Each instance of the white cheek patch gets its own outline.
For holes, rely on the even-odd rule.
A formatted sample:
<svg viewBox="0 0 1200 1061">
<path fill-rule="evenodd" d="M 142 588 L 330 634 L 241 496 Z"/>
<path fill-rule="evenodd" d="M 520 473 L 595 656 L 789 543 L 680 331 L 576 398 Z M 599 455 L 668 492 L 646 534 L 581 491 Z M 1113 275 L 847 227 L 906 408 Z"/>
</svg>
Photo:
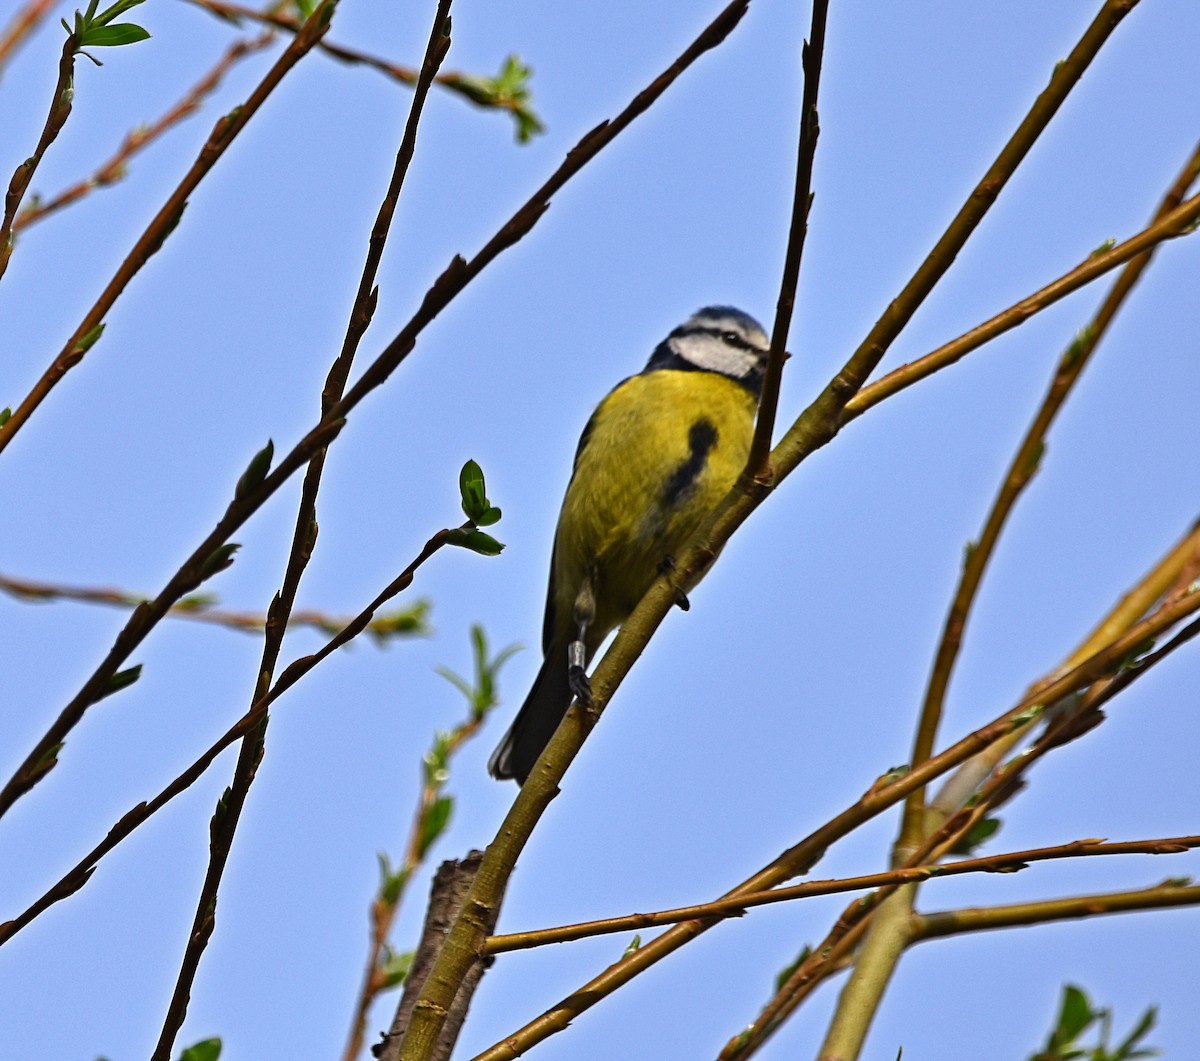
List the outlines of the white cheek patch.
<svg viewBox="0 0 1200 1061">
<path fill-rule="evenodd" d="M 758 363 L 759 357 L 754 351 L 737 348 L 722 340 L 719 336 L 702 333 L 674 337 L 670 341 L 670 347 L 679 357 L 701 369 L 711 371 L 739 379 L 748 376 Z"/>
</svg>

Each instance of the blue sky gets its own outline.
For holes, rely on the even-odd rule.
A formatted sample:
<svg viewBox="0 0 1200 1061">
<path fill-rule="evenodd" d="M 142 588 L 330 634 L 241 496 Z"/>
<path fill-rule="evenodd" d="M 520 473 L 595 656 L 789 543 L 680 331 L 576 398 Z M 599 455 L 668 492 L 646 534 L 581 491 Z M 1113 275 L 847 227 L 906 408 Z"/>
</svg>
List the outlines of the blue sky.
<svg viewBox="0 0 1200 1061">
<path fill-rule="evenodd" d="M 501 674 L 502 707 L 454 764 L 455 817 L 433 861 L 487 844 L 516 790 L 487 779 L 483 763 L 536 671 L 550 539 L 578 434 L 597 400 L 696 307 L 729 302 L 770 323 L 788 225 L 806 8 L 756 0 L 744 22 L 559 196 L 534 232 L 490 267 L 424 335 L 408 362 L 355 412 L 327 462 L 318 545 L 299 603 L 341 615 L 362 608 L 458 510 L 457 469 L 475 458 L 503 515 L 501 558 L 440 553 L 411 591 L 433 601 L 431 638 L 343 650 L 279 702 L 180 1044 L 219 1034 L 228 1061 L 339 1056 L 359 981 L 378 850 L 399 854 L 413 810 L 421 751 L 464 711 L 435 666 L 469 669 L 468 626 L 483 622 L 494 645 L 525 644 Z M 908 758 L 917 706 L 960 561 L 1061 352 L 1103 296 L 1097 284 L 855 423 L 787 481 L 737 535 L 683 613 L 672 614 L 605 714 L 520 861 L 504 906 L 506 931 L 704 900 L 740 881 Z M 109 316 L 107 332 L 0 458 L 0 572 L 155 593 L 220 515 L 247 460 L 269 437 L 286 449 L 315 421 L 321 383 L 338 346 L 410 96 L 376 73 L 313 55 L 292 73 L 193 198 L 181 226 Z M 834 373 L 904 283 L 1100 4 L 833 3 L 825 63 L 814 206 L 780 414 L 786 424 Z M 987 576 L 947 705 L 947 741 L 997 715 L 1058 662 L 1196 517 L 1197 244 L 1183 239 L 1165 247 L 1087 370 Z M 452 254 L 475 252 L 586 131 L 624 106 L 716 14 L 716 5 L 462 3 L 447 67 L 491 74 L 513 50 L 529 63 L 546 136 L 517 147 L 507 120 L 435 91 L 381 272 L 379 310 L 360 354 L 363 365 L 407 319 Z M 1143 225 L 1197 140 L 1200 9 L 1183 0 L 1143 3 L 1126 19 L 883 366 L 890 369 L 953 337 Z M 83 891 L 43 915 L 0 953 L 0 1042 L 19 1061 L 142 1058 L 156 1039 L 205 864 L 208 816 L 234 765 L 231 755 L 106 860 Z M 1188 909 L 938 942 L 909 954 L 878 1016 L 866 1058 L 1021 1058 L 1042 1044 L 1062 982 L 1079 982 L 1126 1027 L 1152 1002 L 1163 1007 L 1153 1042 L 1179 1058 L 1200 1038 L 1192 940 L 1200 915 Z M 22 910 L 137 802 L 152 795 L 242 713 L 253 685 L 259 646 L 237 632 L 166 621 L 135 655 L 143 679 L 88 713 L 53 774 L 0 822 L 0 919 Z M 1039 766 L 990 849 L 1195 832 L 1195 659 L 1185 650 L 1119 699 L 1103 727 Z M 128 179 L 26 233 L 0 286 L 0 405 L 18 401 L 70 332 L 222 114 L 250 92 L 270 59 L 241 63 L 205 109 L 133 162 Z M 537 1049 L 547 1059 L 710 1057 L 758 1012 L 779 969 L 823 934 L 844 899 L 758 910 L 707 935 Z M 185 3 L 151 0 L 137 12 L 154 39 L 78 65 L 75 110 L 33 183 L 46 194 L 92 170 L 133 126 L 156 117 L 209 67 L 236 31 Z M 108 649 L 122 616 L 83 604 L 33 606 L 0 597 L 4 777 Z M 466 1058 L 522 1024 L 618 958 L 628 939 L 608 937 L 500 958 L 480 989 L 459 1052 Z M 922 894 L 926 910 L 1142 886 L 1198 868 L 1191 856 L 1055 864 L 1014 876 L 936 882 Z M 29 42 L 0 81 L 0 172 L 10 173 L 36 142 L 62 41 L 53 18 Z M 241 533 L 237 563 L 209 585 L 229 607 L 264 609 L 280 579 L 299 486 L 289 483 Z M 415 64 L 434 7 L 342 0 L 330 39 Z M 830 877 L 883 869 L 898 819 L 890 813 L 831 850 L 816 872 Z M 812 1055 L 837 992 L 829 986 L 762 1053 L 768 1059 Z M 395 943 L 415 938 L 428 881 L 412 886 Z M 316 634 L 289 637 L 284 659 L 315 650 Z"/>
</svg>

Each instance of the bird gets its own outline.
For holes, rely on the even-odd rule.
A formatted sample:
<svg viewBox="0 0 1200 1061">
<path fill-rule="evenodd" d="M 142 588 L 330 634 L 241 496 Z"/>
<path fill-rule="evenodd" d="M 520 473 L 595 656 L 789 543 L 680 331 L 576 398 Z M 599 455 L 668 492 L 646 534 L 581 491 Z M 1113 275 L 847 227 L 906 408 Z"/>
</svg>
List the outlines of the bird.
<svg viewBox="0 0 1200 1061">
<path fill-rule="evenodd" d="M 499 780 L 515 779 L 522 786 L 575 698 L 588 707 L 592 697 L 585 667 L 608 635 L 621 624 L 732 487 L 747 463 L 770 342 L 762 327 L 748 314 L 729 306 L 708 306 L 695 312 L 656 346 L 643 371 L 620 382 L 599 404 L 583 430 L 556 528 L 543 626 L 543 664 L 516 718 L 488 761 L 488 772 Z M 687 586 L 680 589 L 678 604 L 687 609 Z"/>
</svg>

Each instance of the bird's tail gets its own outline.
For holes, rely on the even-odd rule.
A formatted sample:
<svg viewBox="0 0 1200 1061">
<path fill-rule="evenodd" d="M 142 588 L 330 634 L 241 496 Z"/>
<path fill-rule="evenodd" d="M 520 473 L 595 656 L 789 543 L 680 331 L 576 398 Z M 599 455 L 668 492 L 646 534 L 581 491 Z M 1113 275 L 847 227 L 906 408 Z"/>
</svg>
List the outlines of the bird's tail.
<svg viewBox="0 0 1200 1061">
<path fill-rule="evenodd" d="M 543 749 L 550 741 L 573 699 L 569 684 L 567 654 L 564 648 L 552 644 L 532 687 L 513 723 L 488 761 L 488 772 L 495 778 L 501 780 L 514 779 L 523 785 Z"/>
</svg>

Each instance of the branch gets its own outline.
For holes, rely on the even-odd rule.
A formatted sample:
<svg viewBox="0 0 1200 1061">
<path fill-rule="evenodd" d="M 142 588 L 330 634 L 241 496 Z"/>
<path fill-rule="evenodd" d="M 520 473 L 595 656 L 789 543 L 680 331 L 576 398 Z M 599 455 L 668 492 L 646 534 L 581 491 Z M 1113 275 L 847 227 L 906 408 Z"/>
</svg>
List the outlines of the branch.
<svg viewBox="0 0 1200 1061">
<path fill-rule="evenodd" d="M 490 936 L 485 942 L 485 953 L 496 954 L 607 934 L 633 931 L 695 919 L 740 917 L 747 909 L 811 897 L 923 881 L 972 873 L 1011 873 L 1025 869 L 1033 862 L 1106 855 L 1180 853 L 1200 846 L 1200 835 L 1109 843 L 1095 839 L 1084 839 L 1058 845 L 996 854 L 944 864 L 911 867 L 847 878 L 811 881 L 796 885 L 731 897 L 697 905 L 515 933 Z"/>
<path fill-rule="evenodd" d="M 1044 287 L 983 323 L 917 360 L 899 368 L 866 387 L 847 403 L 841 421 L 848 422 L 878 403 L 955 362 L 986 343 L 1021 324 L 1030 317 L 1115 268 L 1151 250 L 1161 242 L 1191 233 L 1200 215 L 1200 195 L 1196 195 L 1162 216 L 1159 220 L 1117 246 L 1094 253 L 1084 262 Z"/>
<path fill-rule="evenodd" d="M 1024 490 L 1038 470 L 1050 428 L 1108 327 L 1154 256 L 1151 249 L 1129 260 L 1093 318 L 1063 355 L 1041 405 L 1013 457 L 977 541 L 969 545 L 963 568 L 938 644 L 921 711 L 911 762 L 921 762 L 932 753 L 949 683 L 960 648 L 966 624 L 987 567 L 1009 517 Z M 1198 145 L 1154 214 L 1157 222 L 1177 208 L 1200 170 L 1200 149 Z M 916 790 L 906 803 L 900 844 L 914 847 L 926 832 L 924 790 Z"/>
<path fill-rule="evenodd" d="M 543 131 L 542 123 L 530 108 L 528 94 L 521 83 L 516 84 L 514 91 L 500 83 L 503 79 L 490 79 L 453 71 L 447 71 L 436 75 L 435 84 L 479 107 L 510 112 L 516 124 L 518 141 L 525 142 L 534 134 Z M 247 19 L 295 34 L 302 24 L 295 17 L 273 10 L 264 11 L 236 3 L 226 3 L 219 0 L 189 0 L 192 4 L 236 25 Z M 367 66 L 406 86 L 416 85 L 418 70 L 342 45 L 323 41 L 317 46 L 322 52 L 344 63 Z"/>
<path fill-rule="evenodd" d="M 199 109 L 205 99 L 218 85 L 229 69 L 242 59 L 268 46 L 276 37 L 269 30 L 254 38 L 245 38 L 234 42 L 207 74 L 188 91 L 176 104 L 152 124 L 136 128 L 127 134 L 116 152 L 89 177 L 79 181 L 47 199 L 32 202 L 15 217 L 13 232 L 18 232 L 83 198 L 97 188 L 112 185 L 124 178 L 127 172 L 127 163 L 144 148 Z"/>
<path fill-rule="evenodd" d="M 57 80 L 43 130 L 33 153 L 16 168 L 6 193 L 3 216 L 0 220 L 0 278 L 4 275 L 12 253 L 14 220 L 24 195 L 45 153 L 63 127 L 71 112 L 74 89 L 73 77 L 75 56 L 79 43 L 75 34 L 68 34 L 61 51 Z M 5 425 L 0 425 L 0 439 Z"/>
<path fill-rule="evenodd" d="M 420 945 L 414 958 L 412 970 L 390 1031 L 383 1036 L 383 1041 L 372 1049 L 379 1061 L 397 1061 L 404 1033 L 439 952 L 451 927 L 463 911 L 471 886 L 479 871 L 483 855 L 473 850 L 462 863 L 450 861 L 443 864 L 434 880 Z M 449 1058 L 476 987 L 485 970 L 491 963 L 490 959 L 476 964 L 460 987 L 449 1009 L 439 1038 L 431 1054 L 432 1061 L 445 1061 Z M 498 908 L 487 922 L 487 932 L 494 926 Z"/>
<path fill-rule="evenodd" d="M 150 800 L 138 803 L 117 821 L 102 841 L 96 845 L 54 885 L 17 917 L 0 925 L 0 945 L 4 944 L 48 908 L 82 888 L 90 878 L 100 860 L 168 803 L 202 776 L 223 751 L 255 729 L 275 701 L 334 652 L 363 631 L 378 608 L 411 585 L 417 570 L 433 555 L 446 545 L 456 532 L 443 529 L 429 539 L 414 561 L 348 624 L 315 653 L 297 658 L 283 671 L 269 691 L 257 699 L 248 711 L 186 769 Z M 474 528 L 469 523 L 461 529 Z"/>
<path fill-rule="evenodd" d="M 445 669 L 439 671 L 467 697 L 470 715 L 450 732 L 438 732 L 430 750 L 424 755 L 422 765 L 423 784 L 402 863 L 394 872 L 385 855 L 381 854 L 382 884 L 371 909 L 371 934 L 366 971 L 354 1011 L 348 1043 L 343 1055 L 344 1061 L 354 1061 L 361 1053 L 369 1008 L 380 993 L 398 982 L 396 976 L 403 974 L 407 993 L 420 991 L 412 977 L 418 961 L 414 958 L 407 972 L 395 968 L 396 959 L 386 944 L 408 883 L 424 860 L 430 848 L 449 822 L 451 798 L 443 794 L 449 775 L 450 762 L 461 746 L 474 736 L 497 703 L 496 678 L 500 667 L 518 648 L 510 645 L 489 660 L 483 628 L 475 625 L 472 630 L 475 678 L 473 684 Z M 432 954 L 426 954 L 424 960 L 432 962 Z M 439 891 L 435 882 L 435 898 Z"/>
<path fill-rule="evenodd" d="M 131 609 L 137 608 L 148 600 L 143 596 L 114 588 L 84 587 L 17 579 L 0 574 L 0 590 L 19 600 L 30 602 L 75 601 Z M 268 617 L 262 613 L 224 609 L 216 607 L 215 598 L 200 594 L 180 601 L 168 609 L 167 616 L 212 624 L 255 635 L 263 632 Z M 365 632 L 372 634 L 380 644 L 397 635 L 423 635 L 427 633 L 428 601 L 420 601 L 410 607 L 372 619 Z M 321 611 L 310 609 L 290 612 L 287 621 L 288 628 L 308 627 L 329 634 L 335 633 L 350 620 L 346 617 L 336 617 Z"/>
<path fill-rule="evenodd" d="M 143 232 L 106 287 L 62 349 L 5 423 L 0 426 L 0 453 L 9 444 L 17 432 L 68 371 L 80 361 L 102 334 L 104 318 L 131 281 L 177 226 L 190 196 L 283 78 L 326 32 L 336 0 L 323 0 L 298 34 L 245 102 L 219 120 L 193 165 Z M 74 47 L 73 36 L 66 44 Z"/>
<path fill-rule="evenodd" d="M 1043 683 L 1002 716 L 897 778 L 890 775 L 853 804 L 781 855 L 776 860 L 726 894 L 729 898 L 764 891 L 808 870 L 832 844 L 906 797 L 909 793 L 964 762 L 1009 733 L 1020 730 L 1042 714 L 1045 706 L 1060 700 L 1110 672 L 1142 644 L 1200 608 L 1200 590 L 1195 590 L 1171 603 L 1069 671 Z M 682 921 L 605 970 L 555 1006 L 480 1054 L 477 1061 L 510 1059 L 563 1028 L 591 1006 L 719 922 L 712 919 Z M 514 816 L 511 810 L 493 847 L 507 843 Z M 553 739 L 550 747 L 561 745 L 570 727 L 564 724 Z"/>
<path fill-rule="evenodd" d="M 56 0 L 29 0 L 26 4 L 15 13 L 0 37 L 0 71 L 19 47 L 51 10 Z"/>
<path fill-rule="evenodd" d="M 349 414 L 369 393 L 381 386 L 414 349 L 419 335 L 492 261 L 530 232 L 547 210 L 554 195 L 661 96 L 691 62 L 731 30 L 750 0 L 735 0 L 706 33 L 670 67 L 635 98 L 614 120 L 604 122 L 583 136 L 560 165 L 469 262 L 457 256 L 426 293 L 416 313 L 347 391 L 264 479 L 239 491 L 224 515 L 153 600 L 136 610 L 118 635 L 111 649 L 0 791 L 0 817 L 56 764 L 58 750 L 90 705 L 107 692 L 113 676 L 174 603 L 228 563 L 229 538 L 302 466 L 341 432 Z M 0 428 L 0 442 L 11 422 Z"/>
<path fill-rule="evenodd" d="M 755 430 L 744 474 L 751 479 L 766 475 L 779 397 L 781 378 L 808 222 L 813 198 L 811 190 L 813 165 L 819 133 L 817 101 L 823 56 L 828 6 L 828 0 L 814 0 L 810 32 L 802 50 L 804 83 L 800 114 L 800 131 L 791 220 L 783 270 Z"/>
<path fill-rule="evenodd" d="M 1056 899 L 985 908 L 971 908 L 915 915 L 912 932 L 912 942 L 918 942 L 976 931 L 1032 925 L 1093 916 L 1200 904 L 1200 886 L 1189 886 L 1170 880 L 1145 889 Z"/>
<path fill-rule="evenodd" d="M 199 962 L 214 929 L 217 896 L 240 816 L 262 758 L 269 717 L 264 707 L 260 721 L 244 736 L 231 786 L 222 797 L 211 825 L 209 863 L 175 988 L 152 1061 L 169 1061 L 178 1030 L 183 1022 Z M 394 213 L 414 151 L 419 120 L 433 79 L 450 46 L 449 0 L 439 0 L 421 69 L 391 177 L 373 229 L 357 294 L 350 314 L 342 350 L 329 370 L 321 399 L 322 413 L 342 397 L 357 348 L 370 322 L 377 300 L 376 276 Z M 326 452 L 322 449 L 309 461 L 282 586 L 268 610 L 265 642 L 253 699 L 259 699 L 266 692 L 278 660 L 290 613 L 317 537 L 316 507 Z"/>
</svg>

